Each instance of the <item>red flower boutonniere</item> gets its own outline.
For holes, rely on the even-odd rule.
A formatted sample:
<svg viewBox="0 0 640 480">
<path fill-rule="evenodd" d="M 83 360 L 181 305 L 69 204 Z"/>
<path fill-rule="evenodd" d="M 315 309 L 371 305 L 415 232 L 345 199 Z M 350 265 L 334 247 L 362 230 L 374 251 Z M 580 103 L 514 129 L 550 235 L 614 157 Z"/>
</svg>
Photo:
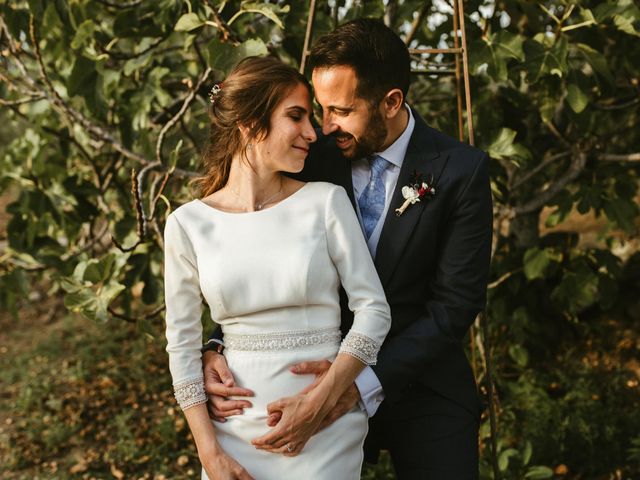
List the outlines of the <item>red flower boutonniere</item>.
<svg viewBox="0 0 640 480">
<path fill-rule="evenodd" d="M 409 185 L 403 187 L 401 192 L 405 200 L 400 208 L 395 209 L 396 216 L 401 216 L 408 207 L 426 197 L 434 197 L 436 192 L 435 188 L 433 185 L 433 177 L 430 173 L 425 181 L 422 174 L 414 171 L 410 179 Z"/>
</svg>

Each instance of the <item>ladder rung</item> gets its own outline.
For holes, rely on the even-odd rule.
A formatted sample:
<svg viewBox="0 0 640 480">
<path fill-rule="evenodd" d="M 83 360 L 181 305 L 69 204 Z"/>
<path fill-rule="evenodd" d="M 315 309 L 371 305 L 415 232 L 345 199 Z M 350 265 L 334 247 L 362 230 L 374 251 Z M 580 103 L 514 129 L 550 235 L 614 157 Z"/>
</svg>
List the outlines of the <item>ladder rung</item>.
<svg viewBox="0 0 640 480">
<path fill-rule="evenodd" d="M 421 70 L 413 70 L 410 72 L 414 74 L 435 75 L 452 75 L 456 73 L 455 69 L 425 69 Z"/>
<path fill-rule="evenodd" d="M 424 48 L 420 49 L 409 49 L 410 54 L 462 54 L 464 49 L 460 48 L 449 48 L 441 49 Z"/>
</svg>

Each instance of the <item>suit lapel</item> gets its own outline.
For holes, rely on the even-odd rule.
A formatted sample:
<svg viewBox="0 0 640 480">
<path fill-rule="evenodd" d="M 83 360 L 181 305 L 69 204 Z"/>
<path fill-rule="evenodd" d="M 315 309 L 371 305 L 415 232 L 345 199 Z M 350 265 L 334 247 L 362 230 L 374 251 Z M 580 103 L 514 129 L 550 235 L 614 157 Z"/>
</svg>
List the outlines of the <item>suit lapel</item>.
<svg viewBox="0 0 640 480">
<path fill-rule="evenodd" d="M 408 184 L 412 174 L 415 171 L 426 176 L 432 174 L 434 179 L 438 179 L 446 163 L 448 156 L 439 153 L 435 138 L 430 129 L 414 110 L 412 110 L 415 120 L 415 126 L 401 167 L 399 176 L 383 226 L 376 253 L 375 263 L 383 286 L 387 283 L 393 273 L 404 248 L 412 233 L 424 208 L 428 205 L 429 201 L 421 201 L 409 206 L 400 217 L 395 214 L 395 209 L 401 206 L 404 201 L 401 190 Z"/>
</svg>

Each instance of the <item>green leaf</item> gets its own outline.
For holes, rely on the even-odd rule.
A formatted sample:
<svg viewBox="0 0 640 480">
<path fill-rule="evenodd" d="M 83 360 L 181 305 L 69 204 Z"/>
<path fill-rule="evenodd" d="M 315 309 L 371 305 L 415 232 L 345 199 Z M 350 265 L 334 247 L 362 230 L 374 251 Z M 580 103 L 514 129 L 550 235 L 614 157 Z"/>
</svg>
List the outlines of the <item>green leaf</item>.
<svg viewBox="0 0 640 480">
<path fill-rule="evenodd" d="M 548 272 L 549 268 L 553 263 L 559 263 L 562 259 L 562 253 L 556 252 L 551 248 L 541 249 L 537 247 L 533 247 L 526 251 L 523 260 L 524 268 L 524 272 L 527 279 L 532 280 L 539 278 L 544 278 Z"/>
<path fill-rule="evenodd" d="M 97 283 L 106 281 L 112 273 L 115 262 L 115 254 L 111 253 L 101 258 L 100 260 L 92 259 L 88 261 L 87 266 L 84 272 L 83 279 L 92 283 Z"/>
<path fill-rule="evenodd" d="M 543 43 L 536 40 L 527 40 L 524 44 L 524 49 L 526 60 L 525 64 L 529 77 L 531 83 L 537 82 L 543 75 L 555 75 L 562 78 L 567 72 L 567 64 L 568 42 L 563 36 L 550 47 L 546 47 Z"/>
<path fill-rule="evenodd" d="M 68 94 L 71 96 L 80 95 L 84 96 L 93 95 L 95 91 L 97 78 L 97 74 L 95 66 L 95 62 L 83 56 L 76 57 L 76 59 L 70 76 L 67 81 Z"/>
<path fill-rule="evenodd" d="M 259 39 L 250 39 L 237 46 L 234 46 L 228 43 L 219 41 L 217 39 L 210 42 L 208 46 L 209 56 L 209 64 L 212 68 L 223 72 L 226 74 L 241 60 L 249 56 L 259 56 L 268 54 L 267 48 L 263 41 Z"/>
<path fill-rule="evenodd" d="M 95 28 L 95 23 L 91 20 L 85 20 L 78 28 L 73 39 L 71 43 L 71 48 L 75 50 L 84 47 L 87 40 L 93 37 L 93 35 Z"/>
<path fill-rule="evenodd" d="M 499 469 L 503 472 L 507 470 L 509 464 L 510 458 L 516 456 L 518 453 L 518 451 L 512 448 L 510 448 L 500 452 L 498 459 L 498 463 Z"/>
<path fill-rule="evenodd" d="M 501 128 L 492 139 L 489 145 L 485 147 L 489 154 L 494 158 L 499 158 L 511 160 L 512 162 L 517 163 L 517 160 L 528 160 L 531 156 L 531 152 L 522 145 L 514 142 L 517 132 L 508 128 Z"/>
<path fill-rule="evenodd" d="M 637 217 L 640 210 L 633 200 L 625 200 L 620 198 L 616 198 L 604 204 L 603 209 L 607 217 L 624 230 L 629 233 L 635 233 L 636 229 L 634 219 Z"/>
<path fill-rule="evenodd" d="M 188 13 L 181 16 L 176 24 L 174 28 L 175 31 L 189 32 L 202 26 L 206 23 L 202 20 L 194 13 Z"/>
<path fill-rule="evenodd" d="M 576 314 L 592 305 L 597 301 L 598 295 L 598 277 L 587 266 L 582 266 L 574 272 L 566 272 L 562 279 L 560 284 L 553 290 L 551 297 L 554 301 L 558 302 L 562 307 L 571 313 Z"/>
<path fill-rule="evenodd" d="M 531 466 L 527 471 L 524 477 L 527 479 L 536 480 L 540 480 L 545 479 L 552 478 L 554 474 L 552 469 L 546 466 Z"/>
<path fill-rule="evenodd" d="M 626 10 L 623 14 L 614 16 L 614 23 L 618 29 L 630 35 L 636 36 L 640 36 L 640 9 L 636 8 Z"/>
<path fill-rule="evenodd" d="M 523 47 L 524 41 L 524 37 L 520 35 L 512 33 L 506 30 L 500 30 L 491 41 L 499 55 L 505 58 L 512 58 L 524 62 L 525 58 Z"/>
<path fill-rule="evenodd" d="M 243 2 L 240 9 L 228 22 L 228 24 L 232 24 L 240 15 L 247 13 L 258 13 L 268 18 L 278 25 L 280 28 L 284 29 L 284 25 L 278 15 L 281 14 L 288 13 L 290 8 L 288 5 L 280 7 L 279 5 L 260 2 Z"/>
<path fill-rule="evenodd" d="M 526 466 L 530 462 L 533 450 L 532 445 L 530 441 L 526 441 L 524 449 L 522 453 L 522 464 Z"/>
<path fill-rule="evenodd" d="M 521 369 L 527 366 L 529 359 L 529 355 L 527 350 L 519 344 L 514 344 L 509 346 L 508 352 L 510 357 L 511 357 Z"/>
<path fill-rule="evenodd" d="M 590 64 L 594 71 L 603 77 L 610 85 L 614 85 L 615 81 L 605 56 L 588 45 L 580 43 L 576 45 L 578 49 L 583 55 L 588 63 Z"/>
<path fill-rule="evenodd" d="M 581 113 L 585 109 L 589 102 L 588 97 L 576 84 L 572 83 L 568 85 L 567 96 L 567 101 L 572 110 L 576 113 Z"/>
<path fill-rule="evenodd" d="M 96 301 L 96 297 L 94 293 L 91 289 L 86 288 L 66 295 L 64 301 L 65 306 L 70 310 L 77 313 L 81 313 L 85 310 L 90 310 L 95 307 Z"/>
</svg>

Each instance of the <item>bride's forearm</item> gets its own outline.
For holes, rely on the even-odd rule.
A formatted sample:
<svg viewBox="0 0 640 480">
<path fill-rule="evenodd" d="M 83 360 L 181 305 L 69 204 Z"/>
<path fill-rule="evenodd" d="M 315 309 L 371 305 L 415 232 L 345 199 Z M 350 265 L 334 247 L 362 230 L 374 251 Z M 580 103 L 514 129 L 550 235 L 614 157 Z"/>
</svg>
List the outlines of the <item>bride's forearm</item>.
<svg viewBox="0 0 640 480">
<path fill-rule="evenodd" d="M 204 452 L 211 454 L 222 452 L 222 449 L 217 441 L 214 428 L 207 411 L 206 404 L 200 404 L 184 410 L 184 414 L 186 418 L 196 444 L 197 450 L 201 456 Z"/>
<path fill-rule="evenodd" d="M 365 367 L 364 363 L 351 355 L 343 353 L 339 353 L 329 369 L 316 388 L 309 393 L 314 402 L 318 403 L 318 409 L 324 416 L 335 406 L 341 396 L 354 381 L 359 374 Z"/>
</svg>

